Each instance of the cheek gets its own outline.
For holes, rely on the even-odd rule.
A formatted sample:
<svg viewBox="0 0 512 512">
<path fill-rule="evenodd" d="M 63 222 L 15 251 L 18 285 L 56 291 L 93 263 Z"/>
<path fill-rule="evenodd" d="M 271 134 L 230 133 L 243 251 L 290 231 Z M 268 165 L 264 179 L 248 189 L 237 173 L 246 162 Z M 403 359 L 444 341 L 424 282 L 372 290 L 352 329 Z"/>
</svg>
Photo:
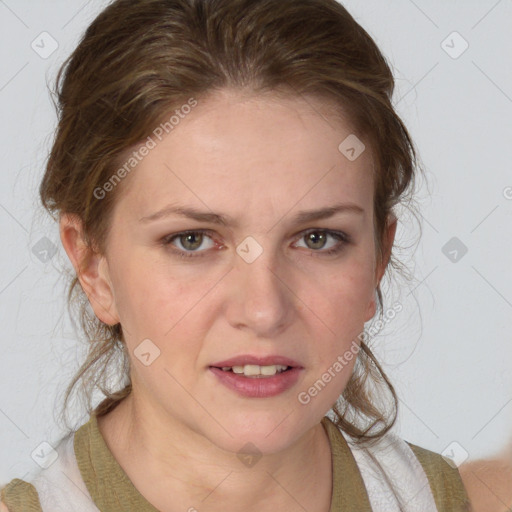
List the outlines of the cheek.
<svg viewBox="0 0 512 512">
<path fill-rule="evenodd" d="M 315 313 L 324 312 L 322 316 L 327 316 L 329 323 L 335 326 L 356 324 L 362 322 L 374 294 L 374 276 L 372 262 L 355 258 L 342 263 L 329 273 L 317 274 L 314 281 L 314 286 L 309 285 L 308 294 L 304 288 L 303 294 L 307 298 L 306 302 Z"/>
<path fill-rule="evenodd" d="M 336 270 L 322 277 L 309 291 L 305 301 L 307 305 L 302 314 L 306 324 L 310 326 L 311 338 L 319 341 L 315 345 L 313 358 L 320 374 L 329 369 L 330 373 L 324 377 L 330 380 L 328 395 L 336 396 L 336 389 L 343 389 L 349 379 L 354 367 L 360 344 L 363 339 L 364 326 L 369 306 L 374 296 L 374 290 L 372 276 L 372 263 L 359 259 L 352 259 L 344 265 L 340 265 Z"/>
<path fill-rule="evenodd" d="M 200 315 L 198 321 L 197 312 L 202 311 L 210 297 L 204 297 L 207 291 L 214 288 L 219 279 L 217 275 L 194 273 L 184 273 L 175 265 L 162 265 L 162 262 L 144 263 L 132 259 L 128 265 L 117 267 L 116 284 L 116 303 L 121 322 L 128 337 L 132 339 L 132 343 L 145 338 L 153 339 L 162 349 L 171 347 L 170 341 L 177 339 L 185 339 L 190 340 L 200 336 L 207 325 L 207 316 Z"/>
<path fill-rule="evenodd" d="M 148 335 L 145 331 L 152 331 L 151 326 L 162 326 L 163 317 L 173 310 L 183 293 L 180 288 L 181 282 L 164 275 L 158 265 L 150 264 L 142 258 L 138 258 L 133 255 L 127 260 L 120 252 L 117 256 L 115 269 L 112 276 L 112 282 L 114 287 L 116 305 L 123 327 L 127 333 L 132 333 L 138 337 Z M 170 325 L 165 325 L 168 330 Z"/>
<path fill-rule="evenodd" d="M 324 412 L 331 408 L 343 392 L 347 385 L 351 377 L 358 355 L 358 343 L 351 343 L 340 347 L 331 353 L 325 354 L 325 360 L 320 363 L 308 376 L 305 381 L 305 385 L 298 393 L 297 398 L 300 404 L 312 406 Z"/>
</svg>

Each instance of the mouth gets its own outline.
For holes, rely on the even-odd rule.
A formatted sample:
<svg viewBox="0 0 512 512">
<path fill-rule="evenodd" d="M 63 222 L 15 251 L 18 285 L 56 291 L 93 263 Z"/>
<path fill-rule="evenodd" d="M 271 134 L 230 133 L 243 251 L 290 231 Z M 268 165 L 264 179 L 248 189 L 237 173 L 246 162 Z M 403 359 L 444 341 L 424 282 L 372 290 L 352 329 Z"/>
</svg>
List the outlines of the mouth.
<svg viewBox="0 0 512 512">
<path fill-rule="evenodd" d="M 267 365 L 263 366 L 257 365 L 248 364 L 244 365 L 217 367 L 213 367 L 221 370 L 225 372 L 233 373 L 244 377 L 253 378 L 268 378 L 288 371 L 292 369 L 292 366 L 284 365 Z"/>
<path fill-rule="evenodd" d="M 304 368 L 297 362 L 281 356 L 258 357 L 245 355 L 218 362 L 208 367 L 219 382 L 239 395 L 246 397 L 263 398 L 276 396 L 290 389 L 296 385 Z"/>
</svg>

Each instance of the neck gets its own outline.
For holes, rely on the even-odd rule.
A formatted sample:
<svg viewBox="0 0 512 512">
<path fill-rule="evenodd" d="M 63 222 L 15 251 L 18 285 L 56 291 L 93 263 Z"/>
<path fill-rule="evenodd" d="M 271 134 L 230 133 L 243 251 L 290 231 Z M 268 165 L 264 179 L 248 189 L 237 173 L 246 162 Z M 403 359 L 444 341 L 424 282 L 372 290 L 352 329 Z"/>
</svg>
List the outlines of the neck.
<svg viewBox="0 0 512 512">
<path fill-rule="evenodd" d="M 137 490 L 161 512 L 171 512 L 175 510 L 206 510 L 214 512 L 235 506 L 240 511 L 301 510 L 328 512 L 330 507 L 332 488 L 331 454 L 328 436 L 322 425 L 318 424 L 282 452 L 263 455 L 254 463 L 243 464 L 236 454 L 219 448 L 208 439 L 172 418 L 163 418 L 152 413 L 132 394 L 121 402 L 112 412 L 98 419 L 98 425 L 107 445 Z"/>
</svg>

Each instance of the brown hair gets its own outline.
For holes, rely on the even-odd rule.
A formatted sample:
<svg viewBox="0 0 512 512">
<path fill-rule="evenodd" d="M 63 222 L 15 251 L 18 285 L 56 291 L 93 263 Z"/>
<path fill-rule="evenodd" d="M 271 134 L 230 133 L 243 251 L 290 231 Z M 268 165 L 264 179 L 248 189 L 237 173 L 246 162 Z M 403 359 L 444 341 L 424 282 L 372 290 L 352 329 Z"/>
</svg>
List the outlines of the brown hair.
<svg viewBox="0 0 512 512">
<path fill-rule="evenodd" d="M 75 214 L 82 222 L 85 238 L 93 249 L 103 253 L 108 234 L 110 214 L 123 184 L 99 200 L 93 192 L 109 180 L 128 150 L 148 137 L 164 117 L 192 97 L 202 100 L 211 93 L 227 88 L 244 89 L 254 94 L 280 91 L 290 95 L 306 95 L 324 100 L 337 107 L 331 114 L 346 113 L 360 138 L 368 142 L 374 154 L 374 220 L 377 261 L 385 256 L 382 243 L 388 217 L 412 189 L 417 166 L 415 149 L 406 128 L 392 106 L 394 79 L 387 62 L 370 36 L 336 0 L 116 0 L 101 12 L 87 29 L 78 46 L 60 68 L 55 82 L 59 123 L 40 189 L 41 202 L 48 211 Z M 110 326 L 101 322 L 93 313 L 75 274 L 68 293 L 69 304 L 75 306 L 89 347 L 88 356 L 66 391 L 63 411 L 75 386 L 82 380 L 89 413 L 93 390 L 98 387 L 106 397 L 94 410 L 99 415 L 106 414 L 131 392 L 129 361 L 120 324 Z M 399 401 L 392 385 L 364 340 L 351 379 L 333 409 L 338 427 L 361 442 L 379 438 L 395 423 Z M 106 386 L 110 361 L 118 356 L 122 360 L 113 373 L 125 379 L 122 388 L 114 392 Z M 377 293 L 380 317 L 384 309 L 380 284 Z M 401 271 L 405 268 L 391 256 L 388 264 Z M 379 392 L 387 392 L 390 403 L 385 405 Z"/>
</svg>

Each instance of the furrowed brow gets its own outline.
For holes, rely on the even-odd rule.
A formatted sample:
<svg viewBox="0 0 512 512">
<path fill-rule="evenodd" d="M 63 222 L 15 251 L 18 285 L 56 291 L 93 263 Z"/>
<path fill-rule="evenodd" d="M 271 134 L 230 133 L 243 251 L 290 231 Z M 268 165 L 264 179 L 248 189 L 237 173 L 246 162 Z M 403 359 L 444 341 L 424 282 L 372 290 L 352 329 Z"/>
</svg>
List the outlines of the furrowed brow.
<svg viewBox="0 0 512 512">
<path fill-rule="evenodd" d="M 236 227 L 239 223 L 229 216 L 224 214 L 200 211 L 194 208 L 175 206 L 168 206 L 154 213 L 139 219 L 140 222 L 147 223 L 162 219 L 173 215 L 187 218 L 201 222 L 211 223 L 221 225 L 228 227 L 231 226 Z M 356 213 L 360 214 L 364 213 L 364 209 L 357 205 L 352 203 L 347 203 L 343 204 L 338 204 L 318 209 L 301 211 L 294 216 L 292 222 L 300 224 L 318 220 L 326 219 L 340 213 Z"/>
</svg>

